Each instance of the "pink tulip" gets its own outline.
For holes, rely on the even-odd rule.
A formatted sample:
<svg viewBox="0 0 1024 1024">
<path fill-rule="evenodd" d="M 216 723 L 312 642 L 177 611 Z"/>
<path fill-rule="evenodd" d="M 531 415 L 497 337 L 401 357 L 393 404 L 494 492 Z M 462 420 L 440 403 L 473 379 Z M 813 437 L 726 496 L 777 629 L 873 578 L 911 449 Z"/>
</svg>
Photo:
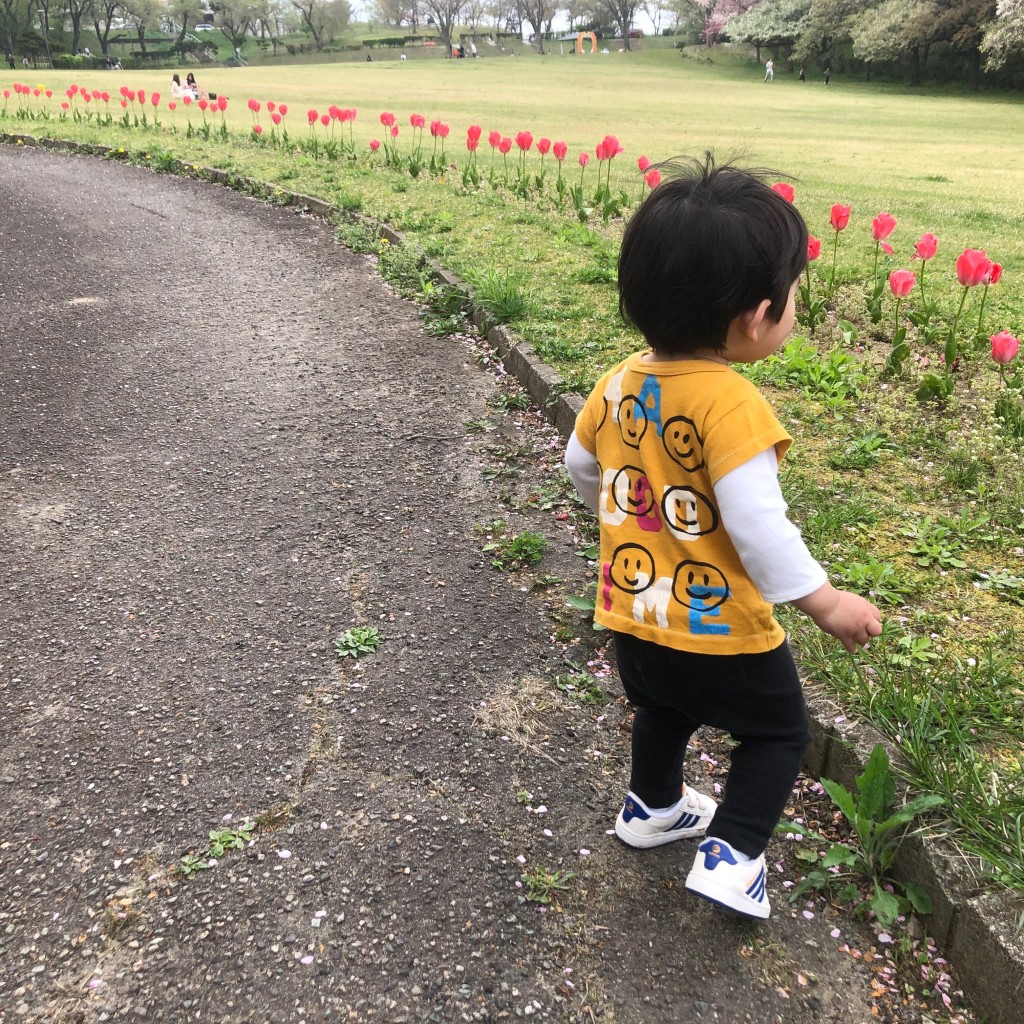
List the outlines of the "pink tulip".
<svg viewBox="0 0 1024 1024">
<path fill-rule="evenodd" d="M 816 260 L 820 257 L 822 243 L 820 239 L 814 236 L 808 235 L 807 256 L 808 262 Z"/>
<path fill-rule="evenodd" d="M 872 236 L 875 241 L 881 242 L 888 238 L 895 228 L 897 224 L 896 219 L 890 214 L 886 212 L 882 212 L 872 219 Z"/>
<path fill-rule="evenodd" d="M 551 140 L 545 137 L 543 137 L 538 140 L 536 146 L 538 153 L 544 156 L 551 150 Z"/>
<path fill-rule="evenodd" d="M 924 233 L 915 245 L 915 252 L 913 258 L 923 260 L 928 260 L 932 258 L 936 255 L 938 243 L 937 237 L 931 233 Z"/>
<path fill-rule="evenodd" d="M 656 168 L 651 168 L 645 173 L 644 180 L 647 186 L 652 190 L 656 188 L 661 183 L 662 177 L 661 172 Z"/>
<path fill-rule="evenodd" d="M 916 275 L 912 272 L 908 270 L 893 270 L 889 277 L 889 283 L 892 294 L 897 298 L 903 298 L 910 294 L 916 282 Z"/>
<path fill-rule="evenodd" d="M 250 98 L 247 105 L 249 110 L 254 113 L 258 113 L 261 108 L 261 104 L 255 98 Z"/>
<path fill-rule="evenodd" d="M 376 139 L 372 139 L 369 144 L 371 151 L 376 152 L 380 149 L 380 142 Z"/>
<path fill-rule="evenodd" d="M 288 108 L 287 104 L 279 104 L 278 111 L 282 117 L 287 116 Z M 222 98 L 226 106 L 226 97 L 218 97 L 218 104 Z"/>
<path fill-rule="evenodd" d="M 956 264 L 957 277 L 961 285 L 965 287 L 973 287 L 982 283 L 990 272 L 991 263 L 983 250 L 968 249 L 964 250 L 958 258 Z"/>
<path fill-rule="evenodd" d="M 382 112 L 379 119 L 381 124 L 386 127 L 392 127 L 395 123 L 395 114 L 388 112 Z"/>
<path fill-rule="evenodd" d="M 521 131 L 516 134 L 515 139 L 516 144 L 521 151 L 525 153 L 533 146 L 533 135 L 528 131 Z"/>
<path fill-rule="evenodd" d="M 508 137 L 502 137 L 498 145 L 499 151 L 505 156 L 510 150 L 512 146 L 512 139 Z"/>
<path fill-rule="evenodd" d="M 1003 268 L 1001 264 L 994 262 L 992 262 L 990 266 L 990 271 L 984 284 L 997 284 L 1000 280 L 1002 276 Z"/>
<path fill-rule="evenodd" d="M 307 117 L 309 125 L 313 125 L 319 118 L 319 114 L 317 110 L 312 108 L 307 111 Z"/>
<path fill-rule="evenodd" d="M 390 131 L 392 138 L 397 138 L 399 134 L 399 128 L 397 124 L 390 125 Z"/>
<path fill-rule="evenodd" d="M 320 120 L 322 126 L 326 127 L 330 125 L 331 121 L 331 116 L 328 114 L 322 114 Z"/>
<path fill-rule="evenodd" d="M 160 93 L 153 93 L 150 97 L 151 104 L 155 108 L 159 106 L 160 98 Z"/>
<path fill-rule="evenodd" d="M 501 141 L 501 134 L 496 130 L 489 131 L 488 139 L 489 145 L 493 148 L 498 147 Z"/>
<path fill-rule="evenodd" d="M 560 163 L 564 160 L 567 154 L 567 144 L 561 141 L 553 142 L 552 149 L 552 153 L 556 160 Z"/>
<path fill-rule="evenodd" d="M 425 117 L 421 114 L 410 114 L 410 126 L 413 128 L 418 128 L 423 129 L 425 125 Z"/>
<path fill-rule="evenodd" d="M 997 334 L 990 337 L 992 359 L 1000 365 L 1008 365 L 1017 355 L 1020 348 L 1020 341 L 1008 331 L 1004 330 Z"/>
<path fill-rule="evenodd" d="M 252 131 L 254 135 L 259 136 L 262 134 L 263 130 L 262 125 L 257 124 L 252 127 Z"/>
<path fill-rule="evenodd" d="M 273 113 L 276 109 L 276 105 L 274 101 L 268 101 L 266 104 L 266 108 L 269 113 Z"/>
<path fill-rule="evenodd" d="M 482 128 L 478 125 L 470 125 L 467 129 L 467 138 L 479 141 L 482 133 Z"/>
<path fill-rule="evenodd" d="M 771 189 L 776 192 L 788 202 L 793 203 L 795 199 L 795 192 L 793 186 L 785 182 L 777 182 L 771 185 Z"/>
<path fill-rule="evenodd" d="M 894 255 L 894 250 L 892 246 L 887 242 L 881 242 L 880 247 L 883 252 L 890 256 Z"/>
<path fill-rule="evenodd" d="M 649 169 L 651 162 L 646 155 L 640 155 L 637 160 L 637 168 L 643 173 Z"/>
<path fill-rule="evenodd" d="M 586 167 L 590 160 L 589 154 L 585 152 L 581 152 L 578 159 L 580 167 Z"/>
<path fill-rule="evenodd" d="M 281 124 L 283 119 L 281 115 L 277 110 L 271 114 L 271 119 L 274 125 L 276 126 Z"/>
<path fill-rule="evenodd" d="M 177 104 L 175 101 L 169 101 L 167 105 L 168 110 L 172 112 L 176 110 Z"/>
</svg>

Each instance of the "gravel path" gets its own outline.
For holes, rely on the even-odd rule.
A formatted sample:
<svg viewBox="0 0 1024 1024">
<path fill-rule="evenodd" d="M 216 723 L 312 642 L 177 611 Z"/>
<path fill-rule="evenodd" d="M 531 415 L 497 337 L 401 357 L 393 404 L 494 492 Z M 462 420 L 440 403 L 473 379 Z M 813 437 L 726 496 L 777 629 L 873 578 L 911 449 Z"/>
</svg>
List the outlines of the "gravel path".
<svg viewBox="0 0 1024 1024">
<path fill-rule="evenodd" d="M 429 338 L 413 306 L 396 298 L 374 273 L 373 259 L 340 249 L 326 226 L 213 187 L 108 162 L 0 147 L 0 714 L 0 1019 L 35 1021 L 493 1021 L 510 1018 L 656 1024 L 686 1020 L 859 1024 L 871 1018 L 871 971 L 836 952 L 824 917 L 808 922 L 776 892 L 776 915 L 758 932 L 687 898 L 682 885 L 692 845 L 635 854 L 606 835 L 626 781 L 622 702 L 593 711 L 563 697 L 547 680 L 563 667 L 552 637 L 552 597 L 489 566 L 479 528 L 500 519 L 546 533 L 550 548 L 541 567 L 582 591 L 587 567 L 552 513 L 524 507 L 514 472 L 506 489 L 487 469 L 512 452 L 529 473 L 550 457 L 555 441 L 535 417 L 497 413 L 498 378 L 463 340 Z M 206 850 L 210 833 L 249 818 L 260 821 L 255 843 L 188 879 L 167 872 L 184 854 Z M 354 664 L 332 657 L 333 637 L 355 624 L 375 624 L 386 638 L 377 653 Z M 575 875 L 544 914 L 514 883 L 535 868 Z"/>
</svg>

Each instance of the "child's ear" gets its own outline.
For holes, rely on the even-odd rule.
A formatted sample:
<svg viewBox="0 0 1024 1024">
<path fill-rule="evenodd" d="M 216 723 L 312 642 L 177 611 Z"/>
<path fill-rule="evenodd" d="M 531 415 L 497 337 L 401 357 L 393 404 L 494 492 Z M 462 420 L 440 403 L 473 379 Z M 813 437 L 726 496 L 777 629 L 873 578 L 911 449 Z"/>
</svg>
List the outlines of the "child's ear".
<svg viewBox="0 0 1024 1024">
<path fill-rule="evenodd" d="M 764 299 L 755 307 L 737 316 L 737 323 L 742 333 L 751 341 L 757 340 L 757 333 L 760 326 L 765 319 L 768 310 L 771 304 L 771 299 Z"/>
</svg>

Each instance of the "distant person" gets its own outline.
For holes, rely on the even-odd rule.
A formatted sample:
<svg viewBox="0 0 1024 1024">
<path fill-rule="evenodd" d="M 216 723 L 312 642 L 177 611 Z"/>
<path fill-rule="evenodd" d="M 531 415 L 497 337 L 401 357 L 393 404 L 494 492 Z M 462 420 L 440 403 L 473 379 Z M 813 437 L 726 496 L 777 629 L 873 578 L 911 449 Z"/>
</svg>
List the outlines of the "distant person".
<svg viewBox="0 0 1024 1024">
<path fill-rule="evenodd" d="M 471 58 L 477 58 L 478 54 L 477 48 L 475 42 L 471 41 L 470 46 L 470 54 Z"/>
<path fill-rule="evenodd" d="M 183 91 L 189 93 L 195 101 L 200 98 L 200 91 L 193 73 L 189 72 L 186 77 L 186 83 Z"/>
<path fill-rule="evenodd" d="M 830 67 L 826 67 L 824 71 L 824 83 L 827 87 L 830 81 L 831 73 Z"/>
<path fill-rule="evenodd" d="M 91 52 L 88 46 L 83 48 L 82 53 L 83 56 L 91 57 Z"/>
<path fill-rule="evenodd" d="M 366 53 L 366 62 L 372 62 L 372 57 L 370 53 Z"/>
<path fill-rule="evenodd" d="M 583 500 L 598 515 L 601 565 L 594 616 L 613 639 L 620 678 L 633 709 L 631 782 L 613 831 L 628 846 L 645 849 L 693 837 L 700 843 L 684 886 L 690 893 L 751 919 L 770 917 L 765 851 L 788 802 L 810 737 L 801 680 L 772 603 L 791 603 L 852 652 L 881 633 L 880 612 L 869 600 L 835 588 L 787 515 L 777 469 L 793 440 L 755 384 L 732 368 L 756 363 L 783 346 L 795 323 L 795 294 L 807 263 L 807 228 L 799 211 L 759 177 L 732 165 L 716 166 L 710 156 L 650 192 L 628 221 L 618 260 L 619 309 L 640 330 L 646 347 L 605 372 L 577 416 L 564 461 Z M 683 763 L 691 737 L 702 724 L 728 731 L 736 741 L 721 805 L 687 785 Z"/>
<path fill-rule="evenodd" d="M 407 54 L 403 51 L 400 56 L 400 60 L 404 62 L 405 61 L 407 61 Z"/>
<path fill-rule="evenodd" d="M 172 99 L 177 100 L 181 99 L 184 91 L 181 82 L 179 73 L 174 73 L 172 77 L 170 89 Z"/>
<path fill-rule="evenodd" d="M 28 55 L 24 55 L 22 60 L 23 68 L 30 68 L 30 60 Z"/>
<path fill-rule="evenodd" d="M 798 76 L 798 80 L 802 83 L 806 83 L 806 76 L 804 67 L 801 66 Z"/>
<path fill-rule="evenodd" d="M 13 55 L 10 51 L 5 53 L 5 58 L 9 66 L 12 71 L 16 69 L 15 60 Z"/>
<path fill-rule="evenodd" d="M 766 61 L 765 68 L 765 75 L 764 82 L 774 81 L 774 61 L 770 58 Z"/>
</svg>

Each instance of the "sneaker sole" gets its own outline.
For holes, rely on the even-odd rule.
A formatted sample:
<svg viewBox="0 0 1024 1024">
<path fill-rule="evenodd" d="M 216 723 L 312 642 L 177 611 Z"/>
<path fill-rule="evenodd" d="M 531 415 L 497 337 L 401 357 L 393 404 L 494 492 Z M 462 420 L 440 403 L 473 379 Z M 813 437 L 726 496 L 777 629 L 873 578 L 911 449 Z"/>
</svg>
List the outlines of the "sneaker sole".
<svg viewBox="0 0 1024 1024">
<path fill-rule="evenodd" d="M 690 874 L 687 878 L 685 885 L 688 892 L 738 916 L 762 920 L 766 919 L 770 916 L 771 908 L 767 898 L 761 902 L 754 901 L 742 894 L 723 886 L 706 876 Z"/>
<path fill-rule="evenodd" d="M 692 828 L 672 830 L 646 835 L 639 834 L 631 830 L 621 817 L 615 821 L 615 832 L 618 838 L 631 847 L 643 849 L 653 848 L 679 840 L 698 838 L 706 835 L 708 825 Z"/>
</svg>

